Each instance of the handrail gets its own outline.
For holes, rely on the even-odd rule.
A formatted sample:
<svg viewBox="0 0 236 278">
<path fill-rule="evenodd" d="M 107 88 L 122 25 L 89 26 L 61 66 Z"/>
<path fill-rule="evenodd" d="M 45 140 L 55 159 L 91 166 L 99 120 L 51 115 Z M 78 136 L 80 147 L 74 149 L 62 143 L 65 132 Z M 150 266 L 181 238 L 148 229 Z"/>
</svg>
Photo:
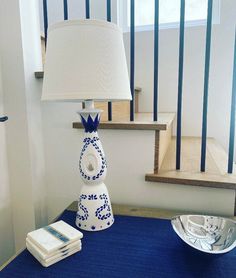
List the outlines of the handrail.
<svg viewBox="0 0 236 278">
<path fill-rule="evenodd" d="M 107 21 L 110 22 L 111 22 L 111 0 L 107 0 Z M 108 121 L 112 121 L 112 102 L 109 101 L 108 104 Z"/>
<path fill-rule="evenodd" d="M 134 81 L 135 75 L 134 77 L 135 65 L 135 0 L 130 0 L 130 87 L 132 98 L 132 99 L 130 102 L 130 121 L 134 121 Z"/>
<path fill-rule="evenodd" d="M 159 59 L 159 0 L 155 0 L 154 19 L 155 17 L 154 28 L 154 79 L 153 98 L 153 120 L 156 121 L 158 120 L 158 87 L 159 73 L 158 69 Z"/>
<path fill-rule="evenodd" d="M 185 25 L 185 0 L 181 0 L 180 9 L 180 23 L 179 44 L 179 67 L 178 86 L 178 90 L 177 111 L 177 120 L 176 141 L 176 170 L 180 170 L 181 152 L 181 137 L 182 111 L 182 103 L 183 83 L 183 72 L 184 52 L 184 45 Z"/>
<path fill-rule="evenodd" d="M 44 25 L 44 29 L 45 45 L 45 49 L 47 44 L 48 26 L 48 15 L 47 4 L 47 0 L 43 0 L 43 11 Z"/>
<path fill-rule="evenodd" d="M 68 1 L 67 0 L 63 0 L 64 2 L 63 1 L 64 7 L 64 20 L 68 20 Z"/>
<path fill-rule="evenodd" d="M 201 154 L 201 159 L 200 168 L 201 172 L 205 172 L 206 162 L 206 156 L 207 126 L 207 120 L 208 104 L 208 100 L 209 80 L 210 60 L 211 46 L 211 41 L 212 21 L 213 1 L 214 0 L 208 0 L 208 4 L 207 23 L 206 42 L 205 57 L 205 65 L 204 86 L 203 106 L 202 127 L 202 133 Z"/>
<path fill-rule="evenodd" d="M 86 19 L 89 19 L 90 17 L 90 0 L 85 0 L 85 7 Z"/>
<path fill-rule="evenodd" d="M 232 92 L 231 103 L 231 108 L 230 127 L 229 143 L 228 160 L 228 173 L 232 173 L 233 171 L 233 166 L 234 160 L 233 162 L 234 154 L 234 148 L 235 130 L 235 118 L 236 100 L 236 32 L 235 30 L 235 35 L 234 54 L 234 59 L 233 78 Z"/>
</svg>

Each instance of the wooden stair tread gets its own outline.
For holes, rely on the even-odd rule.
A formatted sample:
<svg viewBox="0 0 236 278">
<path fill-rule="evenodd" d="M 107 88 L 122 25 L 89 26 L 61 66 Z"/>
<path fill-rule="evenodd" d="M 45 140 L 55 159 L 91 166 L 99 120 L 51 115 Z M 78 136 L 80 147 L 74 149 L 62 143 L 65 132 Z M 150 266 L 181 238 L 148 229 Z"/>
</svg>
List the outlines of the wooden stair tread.
<svg viewBox="0 0 236 278">
<path fill-rule="evenodd" d="M 182 140 L 181 166 L 181 170 L 175 170 L 175 158 L 176 153 L 175 148 L 176 141 L 173 137 L 158 174 L 146 174 L 145 181 L 160 182 L 176 184 L 211 187 L 217 188 L 236 189 L 236 174 L 227 174 L 227 164 L 228 156 L 224 149 L 212 138 L 207 139 L 206 168 L 206 172 L 200 172 L 199 168 L 200 168 L 201 139 L 194 137 L 183 137 Z"/>
<path fill-rule="evenodd" d="M 108 121 L 101 121 L 100 126 L 99 124 L 99 129 L 115 129 L 134 130 L 167 130 L 168 128 L 172 123 L 175 117 L 175 113 L 159 113 L 158 116 L 158 120 L 159 121 L 155 122 L 152 120 L 153 114 L 151 113 L 135 113 L 135 119 L 132 123 L 127 117 L 120 116 L 119 119 L 116 119 L 110 122 Z M 81 122 L 74 122 L 73 124 L 73 128 L 83 128 Z"/>
</svg>

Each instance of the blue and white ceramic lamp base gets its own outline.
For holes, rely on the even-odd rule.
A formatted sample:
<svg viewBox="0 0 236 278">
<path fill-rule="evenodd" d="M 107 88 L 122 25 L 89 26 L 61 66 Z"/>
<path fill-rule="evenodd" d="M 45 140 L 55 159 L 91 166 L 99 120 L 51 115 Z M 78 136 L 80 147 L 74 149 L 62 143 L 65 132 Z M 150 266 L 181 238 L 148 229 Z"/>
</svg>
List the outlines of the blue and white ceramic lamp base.
<svg viewBox="0 0 236 278">
<path fill-rule="evenodd" d="M 99 123 L 101 110 L 94 109 L 93 101 L 85 101 L 85 109 L 79 111 L 83 125 L 85 129 L 84 144 L 81 153 L 79 163 L 79 168 L 81 177 L 84 183 L 81 190 L 78 202 L 78 209 L 76 219 L 76 225 L 81 229 L 89 231 L 97 231 L 107 229 L 114 223 L 114 219 L 110 200 L 107 188 L 103 181 L 105 180 L 107 169 L 107 164 L 102 145 L 98 136 L 97 130 Z"/>
</svg>

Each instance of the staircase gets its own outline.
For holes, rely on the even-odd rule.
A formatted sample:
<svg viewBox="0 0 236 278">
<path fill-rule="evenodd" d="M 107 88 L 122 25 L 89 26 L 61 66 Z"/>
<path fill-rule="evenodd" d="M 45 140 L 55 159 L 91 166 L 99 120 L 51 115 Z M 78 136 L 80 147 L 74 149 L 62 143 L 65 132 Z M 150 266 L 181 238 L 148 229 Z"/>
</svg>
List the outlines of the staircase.
<svg viewBox="0 0 236 278">
<path fill-rule="evenodd" d="M 200 172 L 199 167 L 200 163 L 201 139 L 196 137 L 182 137 L 181 170 L 175 170 L 176 160 L 176 138 L 172 136 L 173 123 L 175 119 L 175 113 L 158 113 L 158 122 L 154 122 L 152 113 L 139 113 L 139 97 L 142 92 L 142 88 L 135 87 L 135 119 L 132 123 L 129 119 L 129 113 L 130 105 L 129 101 L 117 102 L 113 102 L 112 107 L 112 121 L 108 121 L 108 107 L 107 103 L 101 102 L 95 103 L 95 107 L 103 110 L 101 118 L 100 129 L 141 130 L 151 130 L 155 133 L 154 148 L 154 158 L 153 173 L 146 173 L 145 178 L 147 182 L 165 183 L 190 186 L 198 186 L 214 188 L 232 189 L 236 191 L 236 174 L 227 174 L 227 166 L 228 156 L 224 149 L 218 144 L 214 138 L 207 138 L 206 172 Z M 42 58 L 44 63 L 45 57 L 45 42 L 43 37 L 41 37 L 42 47 Z M 84 128 L 80 122 L 73 122 L 73 128 L 78 129 Z M 35 72 L 35 78 L 43 78 L 44 72 Z M 234 215 L 236 215 L 236 202 L 235 200 Z"/>
<path fill-rule="evenodd" d="M 212 138 L 208 138 L 207 145 L 207 161 L 206 159 L 207 168 L 205 173 L 199 171 L 200 160 L 199 155 L 201 148 L 201 142 L 200 138 L 194 137 L 182 137 L 182 157 L 181 170 L 175 171 L 175 145 L 176 141 L 174 136 L 172 139 L 160 168 L 158 172 L 155 171 L 151 174 L 146 174 L 145 179 L 152 182 L 162 182 L 166 183 L 190 185 L 197 186 L 202 186 L 218 188 L 236 189 L 236 174 L 227 174 L 227 164 L 228 158 L 226 153 L 222 147 Z"/>
<path fill-rule="evenodd" d="M 131 122 L 127 119 L 123 119 L 110 122 L 101 122 L 100 127 L 102 129 L 117 129 L 140 130 L 152 130 L 155 132 L 154 153 L 154 162 L 153 173 L 147 173 L 145 176 L 145 180 L 149 182 L 156 182 L 176 184 L 191 186 L 198 186 L 236 190 L 236 174 L 227 174 L 227 166 L 228 158 L 227 154 L 220 144 L 218 144 L 214 138 L 208 138 L 207 143 L 207 147 L 206 172 L 200 172 L 199 168 L 200 162 L 201 140 L 199 137 L 182 137 L 182 143 L 181 170 L 175 170 L 176 146 L 176 138 L 172 136 L 173 121 L 175 117 L 175 113 L 159 113 L 159 118 L 158 122 L 152 122 L 152 113 L 137 113 L 134 122 Z M 73 128 L 83 128 L 81 123 L 75 122 L 77 123 L 73 123 Z M 234 211 L 236 215 L 236 206 Z"/>
</svg>

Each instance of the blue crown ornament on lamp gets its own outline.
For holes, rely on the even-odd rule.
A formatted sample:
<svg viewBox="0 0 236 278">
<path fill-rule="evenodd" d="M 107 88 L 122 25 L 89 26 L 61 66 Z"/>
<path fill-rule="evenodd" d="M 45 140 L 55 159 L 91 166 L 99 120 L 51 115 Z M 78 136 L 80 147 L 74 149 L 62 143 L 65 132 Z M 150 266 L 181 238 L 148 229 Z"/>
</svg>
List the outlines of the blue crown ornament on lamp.
<svg viewBox="0 0 236 278">
<path fill-rule="evenodd" d="M 107 171 L 107 164 L 102 145 L 97 132 L 100 119 L 100 115 L 102 111 L 94 108 L 94 101 L 111 101 L 131 99 L 130 87 L 124 48 L 122 31 L 119 27 L 112 23 L 104 21 L 94 20 L 72 20 L 70 21 L 64 21 L 53 25 L 49 28 L 42 98 L 44 100 L 73 101 L 85 101 L 85 108 L 78 112 L 85 130 L 84 139 L 79 161 L 79 169 L 81 178 L 83 182 L 78 203 L 78 209 L 76 217 L 76 224 L 79 228 L 90 231 L 97 231 L 105 229 L 113 225 L 114 219 L 110 200 L 106 185 L 104 183 Z"/>
<path fill-rule="evenodd" d="M 85 132 L 91 132 L 89 133 L 96 132 L 99 124 L 100 119 L 100 115 L 98 111 L 98 115 L 97 113 L 95 117 L 94 120 L 90 114 L 89 113 L 87 119 L 82 116 L 84 115 L 81 115 L 81 120 L 83 125 L 85 129 Z"/>
</svg>

